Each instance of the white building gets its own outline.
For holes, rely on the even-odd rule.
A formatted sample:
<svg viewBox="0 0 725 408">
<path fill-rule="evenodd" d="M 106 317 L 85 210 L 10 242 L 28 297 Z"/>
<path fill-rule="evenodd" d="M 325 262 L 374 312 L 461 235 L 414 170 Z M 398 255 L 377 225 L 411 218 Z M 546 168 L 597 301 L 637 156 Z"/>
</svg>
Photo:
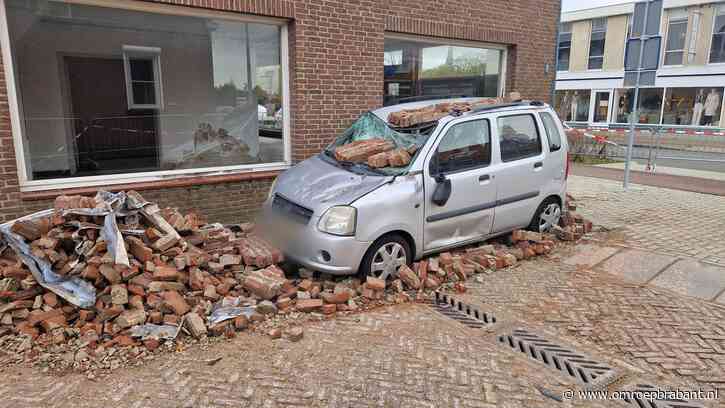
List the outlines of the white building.
<svg viewBox="0 0 725 408">
<path fill-rule="evenodd" d="M 725 112 L 722 108 L 723 91 L 725 86 L 725 1 L 681 0 L 664 0 L 660 28 L 662 39 L 660 62 L 654 86 L 641 89 L 639 100 L 639 123 L 663 125 L 667 127 L 702 128 L 725 127 Z M 633 2 L 561 13 L 555 105 L 562 119 L 575 124 L 600 125 L 614 125 L 627 123 L 632 110 L 633 90 L 624 88 L 624 59 L 634 6 Z"/>
</svg>

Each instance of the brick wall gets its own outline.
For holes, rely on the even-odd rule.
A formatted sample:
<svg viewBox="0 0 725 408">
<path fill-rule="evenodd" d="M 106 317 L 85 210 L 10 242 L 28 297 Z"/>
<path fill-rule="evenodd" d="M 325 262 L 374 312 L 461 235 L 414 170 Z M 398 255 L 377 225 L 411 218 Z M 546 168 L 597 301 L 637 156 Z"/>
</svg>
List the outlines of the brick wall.
<svg viewBox="0 0 725 408">
<path fill-rule="evenodd" d="M 299 161 L 317 152 L 362 112 L 381 105 L 383 86 L 383 52 L 385 31 L 503 44 L 508 47 L 508 57 L 506 86 L 508 91 L 519 91 L 526 98 L 548 100 L 550 85 L 554 75 L 554 41 L 559 1 L 543 0 L 535 3 L 525 0 L 477 0 L 466 3 L 450 0 L 424 0 L 413 2 L 401 0 L 149 0 L 154 2 L 241 12 L 289 19 L 292 139 L 293 159 Z M 271 179 L 207 185 L 202 182 L 194 186 L 144 190 L 148 198 L 185 209 L 197 209 L 213 220 L 229 222 L 248 217 L 265 197 Z M 3 75 L 0 70 L 0 220 L 6 220 L 36 208 L 46 208 L 51 199 L 32 200 L 19 194 Z M 545 63 L 550 64 L 549 74 L 544 73 Z"/>
</svg>

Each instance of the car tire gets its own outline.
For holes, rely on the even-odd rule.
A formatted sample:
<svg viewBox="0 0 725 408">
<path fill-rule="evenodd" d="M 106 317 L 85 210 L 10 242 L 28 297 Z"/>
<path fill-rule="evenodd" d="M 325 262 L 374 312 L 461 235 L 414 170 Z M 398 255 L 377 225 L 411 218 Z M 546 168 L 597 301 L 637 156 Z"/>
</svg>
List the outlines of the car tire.
<svg viewBox="0 0 725 408">
<path fill-rule="evenodd" d="M 561 206 L 558 200 L 553 197 L 549 197 L 540 204 L 535 213 L 527 229 L 536 232 L 548 232 L 553 226 L 558 225 L 562 212 Z"/>
<path fill-rule="evenodd" d="M 409 244 L 401 235 L 395 234 L 390 234 L 377 239 L 370 247 L 362 259 L 359 271 L 359 276 L 364 280 L 369 276 L 384 279 L 397 276 L 397 269 L 404 264 L 410 265 L 412 261 L 412 252 Z"/>
</svg>

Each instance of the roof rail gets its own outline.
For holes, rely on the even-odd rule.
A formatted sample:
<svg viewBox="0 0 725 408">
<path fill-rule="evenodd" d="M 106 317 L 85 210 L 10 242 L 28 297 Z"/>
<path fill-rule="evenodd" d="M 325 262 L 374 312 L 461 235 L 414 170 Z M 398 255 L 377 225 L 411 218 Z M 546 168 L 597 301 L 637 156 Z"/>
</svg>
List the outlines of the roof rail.
<svg viewBox="0 0 725 408">
<path fill-rule="evenodd" d="M 522 100 L 513 102 L 497 104 L 485 105 L 475 108 L 466 113 L 478 113 L 498 109 L 510 107 L 533 106 L 544 106 L 544 103 L 540 101 L 527 101 Z"/>
</svg>

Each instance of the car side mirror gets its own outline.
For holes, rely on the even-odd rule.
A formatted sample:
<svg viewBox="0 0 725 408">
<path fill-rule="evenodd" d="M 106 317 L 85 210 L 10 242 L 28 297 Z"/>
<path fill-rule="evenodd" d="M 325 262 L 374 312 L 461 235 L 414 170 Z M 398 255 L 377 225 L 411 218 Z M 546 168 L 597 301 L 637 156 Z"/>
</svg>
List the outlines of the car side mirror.
<svg viewBox="0 0 725 408">
<path fill-rule="evenodd" d="M 433 203 L 439 206 L 445 206 L 445 205 L 450 197 L 452 191 L 452 187 L 450 179 L 447 179 L 444 174 L 438 173 L 435 177 L 436 183 L 437 183 L 431 199 Z"/>
</svg>

